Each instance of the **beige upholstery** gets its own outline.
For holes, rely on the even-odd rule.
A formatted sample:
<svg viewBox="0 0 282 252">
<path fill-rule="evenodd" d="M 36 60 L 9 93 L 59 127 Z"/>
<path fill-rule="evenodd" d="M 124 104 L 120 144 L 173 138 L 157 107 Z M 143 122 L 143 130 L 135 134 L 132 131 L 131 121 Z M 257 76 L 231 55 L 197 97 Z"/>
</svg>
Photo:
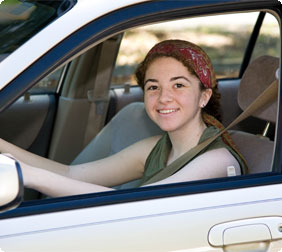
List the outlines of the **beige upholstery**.
<svg viewBox="0 0 282 252">
<path fill-rule="evenodd" d="M 72 164 L 77 164 L 85 162 L 88 162 L 104 158 L 108 156 L 116 153 L 120 151 L 126 147 L 138 141 L 151 136 L 162 134 L 162 132 L 158 126 L 154 124 L 151 120 L 147 115 L 145 111 L 143 102 L 135 102 L 128 105 L 118 112 L 113 118 L 101 131 L 85 148 L 73 161 Z"/>
<path fill-rule="evenodd" d="M 119 111 L 112 119 L 101 131 L 85 148 L 73 161 L 72 164 L 78 164 L 92 161 L 100 159 L 116 153 L 136 142 L 151 136 L 163 134 L 160 128 L 154 123 L 150 119 L 145 111 L 143 102 L 135 102 L 131 103 Z M 132 188 L 136 187 L 140 182 L 136 180 L 116 187 L 114 188 L 119 189 L 123 189 Z"/>
<path fill-rule="evenodd" d="M 234 131 L 229 133 L 246 160 L 248 167 L 248 173 L 250 174 L 266 172 L 272 171 L 271 170 L 273 154 L 273 149 L 274 145 L 272 141 L 265 137 L 259 136 L 244 132 L 238 131 Z"/>
<path fill-rule="evenodd" d="M 238 103 L 242 110 L 244 110 L 275 80 L 275 73 L 279 66 L 279 58 L 274 57 L 270 56 L 263 56 L 256 59 L 249 65 L 244 74 L 241 81 L 238 92 Z M 274 122 L 276 121 L 277 109 L 277 100 L 270 104 L 257 113 L 252 115 L 263 120 Z"/>
<path fill-rule="evenodd" d="M 238 105 L 244 110 L 268 87 L 275 79 L 275 75 L 276 71 L 279 67 L 279 58 L 268 56 L 263 56 L 256 59 L 249 65 L 244 74 L 241 81 L 238 92 Z M 267 138 L 258 135 L 254 135 L 243 132 L 236 131 L 232 133 L 232 137 L 245 158 L 248 165 L 250 174 L 271 171 L 273 155 L 274 143 Z M 276 100 L 253 115 L 255 117 L 275 123 L 277 111 L 277 100 Z"/>
</svg>

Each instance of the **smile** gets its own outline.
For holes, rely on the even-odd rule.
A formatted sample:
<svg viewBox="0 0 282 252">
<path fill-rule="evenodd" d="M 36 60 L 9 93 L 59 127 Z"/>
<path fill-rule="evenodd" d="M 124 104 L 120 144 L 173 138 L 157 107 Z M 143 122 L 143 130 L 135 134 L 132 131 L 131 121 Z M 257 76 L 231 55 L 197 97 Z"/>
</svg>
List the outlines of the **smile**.
<svg viewBox="0 0 282 252">
<path fill-rule="evenodd" d="M 159 110 L 157 111 L 161 114 L 167 114 L 175 112 L 176 112 L 180 109 L 169 109 L 165 110 Z"/>
</svg>

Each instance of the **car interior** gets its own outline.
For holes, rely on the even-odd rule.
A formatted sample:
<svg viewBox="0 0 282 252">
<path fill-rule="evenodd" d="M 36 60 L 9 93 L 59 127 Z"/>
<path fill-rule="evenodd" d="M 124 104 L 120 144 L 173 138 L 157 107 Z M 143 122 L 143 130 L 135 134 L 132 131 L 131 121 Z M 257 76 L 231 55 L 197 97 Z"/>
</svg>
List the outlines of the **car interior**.
<svg viewBox="0 0 282 252">
<path fill-rule="evenodd" d="M 144 109 L 142 89 L 127 80 L 120 81 L 118 85 L 112 85 L 113 77 L 117 69 L 116 64 L 125 34 L 117 34 L 83 53 L 48 76 L 11 106 L 0 114 L 0 137 L 34 153 L 67 164 L 76 164 L 101 159 L 117 152 L 137 141 L 150 136 L 162 134 L 161 130 L 149 119 Z M 275 74 L 279 67 L 280 61 L 278 52 L 269 53 L 263 50 L 257 56 L 253 53 L 256 42 L 253 35 L 249 35 L 240 70 L 237 76 L 219 78 L 218 83 L 221 96 L 221 106 L 223 117 L 223 125 L 227 126 L 271 83 L 275 80 Z M 275 145 L 275 125 L 277 114 L 277 99 L 268 106 L 232 128 L 230 134 L 248 163 L 249 174 L 271 172 Z M 252 33 L 259 37 L 260 31 L 257 26 L 265 16 L 266 12 L 256 12 L 258 18 L 254 23 Z M 26 189 L 25 200 L 37 199 L 42 197 L 39 193 Z M 117 187 L 119 189 L 132 188 L 136 186 L 137 180 Z M 52 91 L 42 91 L 45 87 L 52 87 Z M 271 12 L 266 14 L 272 16 Z"/>
</svg>

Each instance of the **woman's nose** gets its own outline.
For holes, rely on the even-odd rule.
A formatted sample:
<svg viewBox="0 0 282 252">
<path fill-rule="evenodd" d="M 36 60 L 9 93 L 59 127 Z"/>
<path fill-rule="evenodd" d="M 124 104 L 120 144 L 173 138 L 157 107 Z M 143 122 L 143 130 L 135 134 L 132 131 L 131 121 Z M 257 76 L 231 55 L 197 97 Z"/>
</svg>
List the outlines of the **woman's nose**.
<svg viewBox="0 0 282 252">
<path fill-rule="evenodd" d="M 162 88 L 159 93 L 159 100 L 162 104 L 163 103 L 169 102 L 173 100 L 173 95 L 171 91 L 172 90 L 170 90 L 166 88 Z"/>
</svg>

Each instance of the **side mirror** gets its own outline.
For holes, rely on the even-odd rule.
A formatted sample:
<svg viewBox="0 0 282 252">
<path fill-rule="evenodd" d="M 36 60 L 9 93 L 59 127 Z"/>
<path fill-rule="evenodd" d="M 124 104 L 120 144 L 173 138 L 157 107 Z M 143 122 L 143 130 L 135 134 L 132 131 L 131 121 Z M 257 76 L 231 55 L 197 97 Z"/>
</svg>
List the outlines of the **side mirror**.
<svg viewBox="0 0 282 252">
<path fill-rule="evenodd" d="M 15 160 L 11 158 L 4 155 L 0 154 L 0 213 L 14 208 L 18 206 L 22 202 L 24 189 L 23 183 L 23 179 L 21 169 L 19 163 Z"/>
</svg>

